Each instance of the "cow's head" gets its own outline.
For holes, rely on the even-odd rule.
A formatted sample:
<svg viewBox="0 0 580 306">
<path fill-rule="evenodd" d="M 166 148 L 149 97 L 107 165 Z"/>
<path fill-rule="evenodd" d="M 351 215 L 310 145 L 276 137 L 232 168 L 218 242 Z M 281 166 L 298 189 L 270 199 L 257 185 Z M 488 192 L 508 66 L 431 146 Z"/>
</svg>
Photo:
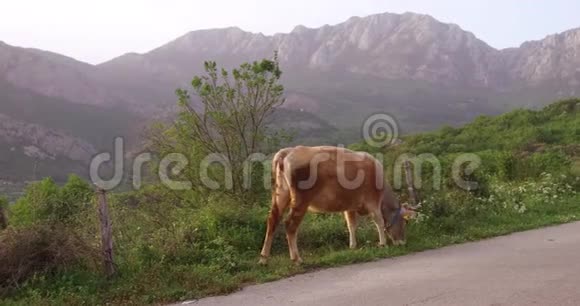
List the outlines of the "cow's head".
<svg viewBox="0 0 580 306">
<path fill-rule="evenodd" d="M 417 213 L 416 210 L 419 207 L 413 207 L 404 202 L 399 208 L 395 210 L 390 212 L 385 218 L 385 231 L 388 237 L 394 245 L 404 245 L 406 242 L 406 226 L 409 221 L 410 220 L 416 217 Z"/>
</svg>

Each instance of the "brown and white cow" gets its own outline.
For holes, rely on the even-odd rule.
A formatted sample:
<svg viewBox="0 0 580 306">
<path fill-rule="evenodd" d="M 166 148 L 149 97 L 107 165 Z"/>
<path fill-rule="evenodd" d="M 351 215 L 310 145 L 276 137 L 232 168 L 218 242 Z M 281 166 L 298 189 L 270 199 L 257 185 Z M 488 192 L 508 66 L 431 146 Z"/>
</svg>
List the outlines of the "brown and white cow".
<svg viewBox="0 0 580 306">
<path fill-rule="evenodd" d="M 405 221 L 416 213 L 413 209 L 399 203 L 391 188 L 385 181 L 382 164 L 367 153 L 353 151 L 343 148 L 327 146 L 313 147 L 299 146 L 280 150 L 274 157 L 272 163 L 272 206 L 267 221 L 267 229 L 260 262 L 265 264 L 269 256 L 275 230 L 285 211 L 290 208 L 285 224 L 290 257 L 296 264 L 302 261 L 297 248 L 297 230 L 307 210 L 328 213 L 344 213 L 348 228 L 351 248 L 356 248 L 357 215 L 370 215 L 377 227 L 380 247 L 385 245 L 387 236 L 395 245 L 405 243 Z"/>
</svg>

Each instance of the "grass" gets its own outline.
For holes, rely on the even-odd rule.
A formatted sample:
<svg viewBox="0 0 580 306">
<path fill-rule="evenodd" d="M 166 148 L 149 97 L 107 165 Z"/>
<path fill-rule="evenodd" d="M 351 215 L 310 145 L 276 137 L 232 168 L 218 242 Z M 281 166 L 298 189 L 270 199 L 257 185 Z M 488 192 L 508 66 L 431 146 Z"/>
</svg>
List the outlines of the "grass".
<svg viewBox="0 0 580 306">
<path fill-rule="evenodd" d="M 571 167 L 571 172 L 573 175 L 580 176 L 580 158 L 576 158 L 573 162 L 572 166 Z"/>
<path fill-rule="evenodd" d="M 289 261 L 282 231 L 277 233 L 273 256 L 267 266 L 257 264 L 259 245 L 253 245 L 242 252 L 236 251 L 236 267 L 226 268 L 216 264 L 196 263 L 192 260 L 172 263 L 154 262 L 146 266 L 120 264 L 120 275 L 110 282 L 97 275 L 79 270 L 66 272 L 52 277 L 46 276 L 31 280 L 15 295 L 1 301 L 1 305 L 119 304 L 130 305 L 159 304 L 199 298 L 212 295 L 231 293 L 246 285 L 267 282 L 298 274 L 314 271 L 319 269 L 369 261 L 403 255 L 460 243 L 488 238 L 540 227 L 580 220 L 580 196 L 575 195 L 558 200 L 550 205 L 538 202 L 527 204 L 527 209 L 523 214 L 508 209 L 503 213 L 484 213 L 473 215 L 451 226 L 445 226 L 445 222 L 421 222 L 410 225 L 408 234 L 409 240 L 407 246 L 383 248 L 376 247 L 377 237 L 371 221 L 362 222 L 357 236 L 361 247 L 354 250 L 348 250 L 346 228 L 340 216 L 308 216 L 300 234 L 299 243 L 305 263 L 301 266 L 295 266 Z M 315 236 L 325 229 L 334 231 L 319 239 Z M 264 233 L 254 233 L 259 237 Z M 333 240 L 324 242 L 320 240 Z"/>
<path fill-rule="evenodd" d="M 302 273 L 317 268 L 323 268 L 370 261 L 413 253 L 455 244 L 479 240 L 542 227 L 550 225 L 560 224 L 580 220 L 580 197 L 577 196 L 557 204 L 548 209 L 537 207 L 530 207 L 528 212 L 523 214 L 509 213 L 501 215 L 487 216 L 474 220 L 472 224 L 465 227 L 463 232 L 455 233 L 449 233 L 433 232 L 429 235 L 425 235 L 427 229 L 419 224 L 410 227 L 409 234 L 410 238 L 406 246 L 383 248 L 374 247 L 374 241 L 356 250 L 346 249 L 316 252 L 307 255 L 305 263 L 301 269 Z"/>
</svg>

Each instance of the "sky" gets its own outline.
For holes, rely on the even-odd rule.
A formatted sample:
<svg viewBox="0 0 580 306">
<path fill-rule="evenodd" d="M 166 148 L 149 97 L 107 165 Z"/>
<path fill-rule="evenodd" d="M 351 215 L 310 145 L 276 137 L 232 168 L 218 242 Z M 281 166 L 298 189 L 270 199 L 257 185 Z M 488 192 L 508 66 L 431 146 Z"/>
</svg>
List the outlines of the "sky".
<svg viewBox="0 0 580 306">
<path fill-rule="evenodd" d="M 129 52 L 146 52 L 172 40 L 192 30 L 237 26 L 247 31 L 269 34 L 289 32 L 298 24 L 317 28 L 325 24 L 337 24 L 353 16 L 363 16 L 386 12 L 398 13 L 411 12 L 428 14 L 443 22 L 454 23 L 471 32 L 495 48 L 516 47 L 525 41 L 541 39 L 546 36 L 580 26 L 580 1 L 575 0 L 362 0 L 204 0 L 50 0 L 1 0 L 0 41 L 16 46 L 32 47 L 59 53 L 93 64 L 100 63 Z"/>
</svg>

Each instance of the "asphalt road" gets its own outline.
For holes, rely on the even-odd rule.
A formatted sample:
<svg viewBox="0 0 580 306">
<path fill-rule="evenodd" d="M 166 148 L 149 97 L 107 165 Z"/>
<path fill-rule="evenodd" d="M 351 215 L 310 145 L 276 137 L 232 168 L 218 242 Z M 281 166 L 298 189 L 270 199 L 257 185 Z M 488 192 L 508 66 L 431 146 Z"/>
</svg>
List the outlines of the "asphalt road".
<svg viewBox="0 0 580 306">
<path fill-rule="evenodd" d="M 241 291 L 227 296 L 213 297 L 182 303 L 188 305 L 247 305 L 251 306 L 266 305 L 334 306 L 345 305 L 543 305 L 580 305 L 580 222 L 524 232 L 473 243 L 447 247 L 396 258 L 309 273 L 270 283 L 246 287 Z"/>
</svg>

